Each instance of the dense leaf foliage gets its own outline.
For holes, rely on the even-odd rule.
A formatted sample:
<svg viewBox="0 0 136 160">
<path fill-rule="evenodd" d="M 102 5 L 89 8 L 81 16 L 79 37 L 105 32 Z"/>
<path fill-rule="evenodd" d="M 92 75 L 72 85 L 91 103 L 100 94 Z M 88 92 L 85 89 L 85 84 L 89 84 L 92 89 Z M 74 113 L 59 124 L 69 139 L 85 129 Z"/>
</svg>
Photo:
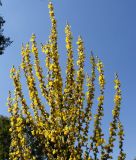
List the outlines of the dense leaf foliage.
<svg viewBox="0 0 136 160">
<path fill-rule="evenodd" d="M 4 33 L 3 35 L 4 28 L 3 30 L 3 26 L 5 22 L 4 18 L 3 20 L 3 17 L 0 16 L 0 54 L 1 56 L 4 52 L 5 48 L 9 46 L 12 42 L 9 37 L 5 37 Z M 2 4 L 0 0 L 0 2 L 0 7 Z"/>
<path fill-rule="evenodd" d="M 9 158 L 9 148 L 11 139 L 10 138 L 9 127 L 10 129 L 10 122 L 8 118 L 3 116 L 0 116 L 0 159 L 4 160 L 8 160 Z"/>
</svg>

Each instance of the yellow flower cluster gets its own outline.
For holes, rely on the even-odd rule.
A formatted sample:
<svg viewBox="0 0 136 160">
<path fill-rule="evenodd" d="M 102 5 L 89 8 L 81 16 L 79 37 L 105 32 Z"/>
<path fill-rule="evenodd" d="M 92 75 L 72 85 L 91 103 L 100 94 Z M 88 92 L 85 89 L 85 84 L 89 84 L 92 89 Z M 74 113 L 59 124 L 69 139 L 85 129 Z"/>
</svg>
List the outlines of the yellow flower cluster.
<svg viewBox="0 0 136 160">
<path fill-rule="evenodd" d="M 114 143 L 116 139 L 118 126 L 119 124 L 119 130 L 120 130 L 118 134 L 119 134 L 119 140 L 120 138 L 119 144 L 120 144 L 119 148 L 121 149 L 120 154 L 118 158 L 119 159 L 125 160 L 125 153 L 123 153 L 123 147 L 122 149 L 123 143 L 122 139 L 124 135 L 122 126 L 119 119 L 120 113 L 121 98 L 120 81 L 117 74 L 115 76 L 115 81 L 114 79 L 115 87 L 114 85 L 115 90 L 114 103 L 115 104 L 114 108 L 112 112 L 113 118 L 112 123 L 111 121 L 109 131 L 110 137 L 109 135 L 108 145 L 107 143 L 104 147 L 105 151 L 102 156 L 102 159 L 104 160 L 105 158 L 108 159 L 113 159 L 112 155 L 111 154 L 113 151 L 114 147 Z"/>
<path fill-rule="evenodd" d="M 99 83 L 101 88 L 104 89 L 105 82 L 104 75 L 103 71 L 104 73 L 103 68 L 104 67 L 102 62 L 98 59 L 97 67 L 97 71 L 98 70 L 100 74 L 98 80 L 99 78 Z"/>
<path fill-rule="evenodd" d="M 99 147 L 98 149 L 99 145 L 101 148 L 101 152 L 103 152 L 103 146 L 105 143 L 105 139 L 103 137 L 104 135 L 102 131 L 101 124 L 102 117 L 104 116 L 103 110 L 104 96 L 105 79 L 104 76 L 103 63 L 98 59 L 98 61 L 96 65 L 97 67 L 97 69 L 99 73 L 99 77 L 98 77 L 100 89 L 100 96 L 97 98 L 98 102 L 98 107 L 97 112 L 94 117 L 95 118 L 94 121 L 94 127 L 93 136 L 91 137 L 92 143 L 91 141 L 91 145 L 93 152 L 94 156 L 97 160 L 97 155 L 99 152 Z"/>
<path fill-rule="evenodd" d="M 101 122 L 103 115 L 104 92 L 105 82 L 103 63 L 92 54 L 90 60 L 92 68 L 91 71 L 91 76 L 85 77 L 84 64 L 85 59 L 84 44 L 81 36 L 78 37 L 77 44 L 78 59 L 77 62 L 77 70 L 74 66 L 74 59 L 72 43 L 72 34 L 70 25 L 66 23 L 65 31 L 66 39 L 65 37 L 67 55 L 66 74 L 66 80 L 63 87 L 63 83 L 59 61 L 57 25 L 54 12 L 53 4 L 50 1 L 48 6 L 51 22 L 51 32 L 47 43 L 41 45 L 42 52 L 45 53 L 45 65 L 47 69 L 47 76 L 44 75 L 44 71 L 40 63 L 39 52 L 36 41 L 36 36 L 33 34 L 31 38 L 31 43 L 26 44 L 26 46 L 22 46 L 22 62 L 19 69 L 17 69 L 13 66 L 10 73 L 10 76 L 13 80 L 14 88 L 14 99 L 9 91 L 8 105 L 10 114 L 11 114 L 10 121 L 11 126 L 10 131 L 11 135 L 10 156 L 10 160 L 34 160 L 38 159 L 32 153 L 32 148 L 29 143 L 26 134 L 26 127 L 29 126 L 32 136 L 38 139 L 39 145 L 42 145 L 42 151 L 48 160 L 98 160 L 96 159 L 106 160 L 112 158 L 111 153 L 113 149 L 118 124 L 119 147 L 120 151 L 119 160 L 124 160 L 125 154 L 123 151 L 123 135 L 124 137 L 123 127 L 119 121 L 121 98 L 120 82 L 117 75 L 115 79 L 115 89 L 116 91 L 114 99 L 113 120 L 110 127 L 110 134 L 108 144 L 105 141 L 102 129 Z M 98 81 L 100 88 L 100 94 L 98 98 L 98 105 L 97 112 L 94 116 L 94 126 L 93 135 L 90 137 L 90 122 L 93 117 L 92 109 L 95 91 L 96 69 L 98 70 Z M 28 93 L 30 101 L 29 106 L 23 93 L 20 74 L 22 71 L 25 76 Z M 86 94 L 84 94 L 84 82 L 86 78 Z M 46 103 L 42 103 L 44 99 Z M 39 85 L 38 89 L 37 81 Z"/>
<path fill-rule="evenodd" d="M 95 59 L 93 55 L 93 53 L 90 58 L 90 60 L 92 67 L 91 73 L 91 77 L 87 76 L 87 84 L 86 84 L 88 88 L 87 89 L 86 95 L 87 107 L 85 109 L 85 113 L 83 118 L 84 126 L 85 126 L 83 132 L 84 137 L 83 139 L 83 143 L 85 147 L 86 145 L 86 151 L 84 155 L 85 157 L 85 159 L 91 159 L 89 155 L 89 154 L 88 147 L 89 147 L 90 148 L 91 146 L 90 145 L 88 146 L 88 140 L 89 140 L 88 137 L 89 139 L 88 133 L 89 135 L 89 128 L 90 128 L 89 126 L 90 122 L 92 119 L 92 108 L 94 96 L 95 88 L 94 84 L 95 78 L 96 77 L 95 72 L 96 64 Z"/>
<path fill-rule="evenodd" d="M 9 108 L 9 112 L 11 113 L 10 121 L 11 125 L 10 132 L 11 132 L 11 136 L 12 142 L 11 140 L 10 150 L 9 159 L 12 160 L 21 159 L 19 158 L 26 160 L 30 159 L 35 160 L 35 158 L 31 153 L 31 147 L 27 145 L 27 143 L 24 130 L 25 130 L 26 125 L 25 124 L 24 118 L 22 117 L 22 113 L 19 113 L 19 98 L 20 100 L 23 96 L 21 90 L 21 86 L 19 82 L 19 72 L 15 70 L 14 66 L 11 70 L 11 74 L 14 82 L 15 89 L 14 93 L 15 97 L 13 101 L 12 101 L 11 97 L 11 93 L 9 93 L 8 104 Z M 22 106 L 26 115 L 28 114 L 28 119 L 30 118 L 29 115 L 30 116 L 29 112 L 26 110 L 28 109 L 26 105 Z M 25 104 L 25 100 L 23 98 L 23 104 Z"/>
<path fill-rule="evenodd" d="M 124 152 L 123 147 L 124 135 L 124 131 L 123 126 L 119 120 L 118 125 L 118 131 L 119 129 L 118 133 L 119 141 L 119 146 L 120 152 L 118 158 L 118 160 L 123 160 L 121 159 L 125 160 L 126 156 L 126 154 Z"/>
<path fill-rule="evenodd" d="M 67 64 L 66 75 L 66 79 L 64 91 L 63 102 L 64 102 L 63 106 L 64 105 L 68 108 L 69 108 L 73 107 L 74 103 L 74 96 L 75 96 L 73 88 L 75 88 L 75 74 L 74 63 L 73 56 L 72 41 L 72 35 L 70 27 L 71 26 L 67 24 L 65 28 L 66 40 L 65 38 L 66 43 L 67 55 Z"/>
</svg>

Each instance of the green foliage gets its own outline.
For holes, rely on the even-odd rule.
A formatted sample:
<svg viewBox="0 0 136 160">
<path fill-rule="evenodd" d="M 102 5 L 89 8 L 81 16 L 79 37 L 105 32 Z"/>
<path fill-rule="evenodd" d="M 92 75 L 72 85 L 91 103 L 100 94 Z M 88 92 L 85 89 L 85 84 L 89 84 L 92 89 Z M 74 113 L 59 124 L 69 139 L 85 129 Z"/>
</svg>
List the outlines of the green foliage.
<svg viewBox="0 0 136 160">
<path fill-rule="evenodd" d="M 10 137 L 9 129 L 10 127 L 10 123 L 9 118 L 2 116 L 0 116 L 0 160 L 5 160 L 9 159 L 9 152 L 10 140 L 11 142 Z"/>
<path fill-rule="evenodd" d="M 27 124 L 27 126 L 25 128 L 24 132 L 26 133 L 27 141 L 27 142 L 32 149 L 32 153 L 36 158 L 38 160 L 45 160 L 46 156 L 44 154 L 43 149 L 43 145 L 40 143 L 40 139 L 37 137 L 32 135 L 31 130 L 31 125 Z"/>
<path fill-rule="evenodd" d="M 0 17 L 0 55 L 2 55 L 3 54 L 5 49 L 7 48 L 5 47 L 8 47 L 12 42 L 9 37 L 5 37 L 3 33 L 4 29 L 3 30 L 3 26 L 5 22 L 5 21 L 1 15 Z M 0 6 L 2 6 L 1 0 L 0 2 Z"/>
</svg>

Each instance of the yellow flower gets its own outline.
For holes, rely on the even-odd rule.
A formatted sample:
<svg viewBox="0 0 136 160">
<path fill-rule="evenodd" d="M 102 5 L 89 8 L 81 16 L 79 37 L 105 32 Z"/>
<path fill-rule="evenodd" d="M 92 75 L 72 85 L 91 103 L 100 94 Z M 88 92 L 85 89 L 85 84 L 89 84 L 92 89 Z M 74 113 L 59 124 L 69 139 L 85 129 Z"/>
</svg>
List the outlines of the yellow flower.
<svg viewBox="0 0 136 160">
<path fill-rule="evenodd" d="M 53 84 L 53 82 L 51 80 L 49 83 L 49 86 L 52 86 Z"/>
<path fill-rule="evenodd" d="M 35 131 L 33 130 L 31 131 L 32 135 L 35 135 Z"/>
<path fill-rule="evenodd" d="M 57 153 L 56 152 L 55 148 L 53 151 L 53 154 Z"/>
<path fill-rule="evenodd" d="M 115 95 L 114 101 L 117 102 L 119 102 L 121 100 L 121 96 L 119 95 Z"/>
</svg>

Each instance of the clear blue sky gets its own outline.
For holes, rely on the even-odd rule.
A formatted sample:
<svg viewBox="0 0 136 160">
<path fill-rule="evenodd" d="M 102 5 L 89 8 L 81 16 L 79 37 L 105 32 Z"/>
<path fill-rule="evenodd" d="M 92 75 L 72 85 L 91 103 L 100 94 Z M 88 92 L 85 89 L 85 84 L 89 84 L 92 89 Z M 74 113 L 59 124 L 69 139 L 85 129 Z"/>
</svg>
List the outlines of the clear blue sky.
<svg viewBox="0 0 136 160">
<path fill-rule="evenodd" d="M 66 54 L 64 48 L 64 28 L 67 20 L 71 24 L 74 37 L 74 45 L 78 35 L 82 35 L 85 43 L 86 53 L 86 62 L 89 61 L 90 49 L 103 60 L 105 67 L 105 73 L 107 81 L 106 89 L 105 112 L 104 128 L 108 127 L 109 120 L 111 120 L 111 112 L 113 105 L 113 83 L 114 73 L 118 71 L 122 84 L 123 100 L 121 114 L 121 119 L 124 125 L 126 134 L 125 141 L 125 150 L 127 153 L 127 160 L 132 160 L 136 155 L 136 91 L 136 42 L 136 0 L 71 0 L 57 1 L 53 0 L 56 16 L 58 23 L 60 52 L 61 57 L 60 62 L 62 66 L 65 64 L 65 60 Z M 0 114 L 8 115 L 6 101 L 9 89 L 13 89 L 12 82 L 9 77 L 9 72 L 12 65 L 18 66 L 21 61 L 20 51 L 22 42 L 28 42 L 32 33 L 36 33 L 37 37 L 38 43 L 45 42 L 48 38 L 50 28 L 50 24 L 47 5 L 48 1 L 46 0 L 11 0 L 9 1 L 3 0 L 3 5 L 0 9 L 0 14 L 3 15 L 6 21 L 5 28 L 5 34 L 11 37 L 14 42 L 11 46 L 7 48 L 4 55 L 0 56 Z M 89 63 L 87 62 L 86 66 L 89 72 Z"/>
</svg>

